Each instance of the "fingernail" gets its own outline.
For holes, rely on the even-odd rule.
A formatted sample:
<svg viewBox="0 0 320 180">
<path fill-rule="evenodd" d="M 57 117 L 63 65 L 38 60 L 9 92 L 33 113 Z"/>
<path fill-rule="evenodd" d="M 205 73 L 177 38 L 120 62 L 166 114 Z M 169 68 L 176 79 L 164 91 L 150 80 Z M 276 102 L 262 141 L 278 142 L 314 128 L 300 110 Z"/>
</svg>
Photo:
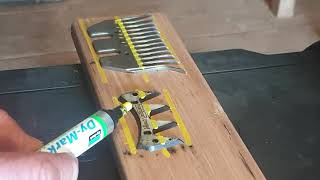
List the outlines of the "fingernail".
<svg viewBox="0 0 320 180">
<path fill-rule="evenodd" d="M 58 155 L 63 160 L 62 169 L 60 169 L 60 175 L 61 179 L 59 180 L 77 180 L 79 171 L 78 164 L 78 160 L 73 154 L 67 153 L 62 153 L 60 154 L 55 154 Z"/>
<path fill-rule="evenodd" d="M 72 172 L 72 179 L 70 180 L 77 180 L 79 171 L 79 163 L 77 158 L 71 153 L 67 153 L 67 155 L 71 157 L 73 161 L 72 166 L 73 171 Z"/>
</svg>

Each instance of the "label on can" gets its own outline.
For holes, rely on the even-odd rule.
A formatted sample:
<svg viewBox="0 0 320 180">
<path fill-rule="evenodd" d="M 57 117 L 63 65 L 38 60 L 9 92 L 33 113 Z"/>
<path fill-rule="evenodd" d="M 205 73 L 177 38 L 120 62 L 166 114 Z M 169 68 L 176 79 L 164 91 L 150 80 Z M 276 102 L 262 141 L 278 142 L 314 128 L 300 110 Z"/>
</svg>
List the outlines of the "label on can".
<svg viewBox="0 0 320 180">
<path fill-rule="evenodd" d="M 71 129 L 55 139 L 48 144 L 44 146 L 40 149 L 41 152 L 58 153 L 67 152 L 72 154 L 77 157 L 107 136 L 108 134 L 108 128 L 106 123 L 101 117 L 94 114 L 77 125 Z"/>
</svg>

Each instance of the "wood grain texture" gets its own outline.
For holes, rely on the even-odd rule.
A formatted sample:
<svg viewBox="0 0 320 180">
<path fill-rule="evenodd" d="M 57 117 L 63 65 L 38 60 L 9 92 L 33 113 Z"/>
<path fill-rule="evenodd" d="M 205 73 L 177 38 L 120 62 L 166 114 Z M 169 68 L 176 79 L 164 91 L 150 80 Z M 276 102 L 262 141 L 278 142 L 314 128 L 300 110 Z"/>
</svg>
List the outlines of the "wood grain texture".
<svg viewBox="0 0 320 180">
<path fill-rule="evenodd" d="M 194 179 L 241 179 L 245 180 L 256 179 L 265 179 L 265 178 L 239 136 L 216 98 L 192 59 L 172 26 L 164 15 L 159 14 L 155 14 L 155 18 L 161 32 L 164 33 L 174 48 L 175 52 L 185 67 L 187 74 L 182 74 L 174 72 L 161 72 L 148 74 L 150 79 L 150 83 L 145 83 L 142 79 L 142 75 L 136 74 L 130 74 L 106 70 L 105 72 L 108 79 L 108 84 L 102 84 L 100 80 L 96 65 L 92 63 L 92 59 L 87 46 L 80 30 L 78 23 L 72 24 L 72 34 L 81 61 L 88 74 L 101 108 L 113 108 L 112 97 L 117 97 L 122 94 L 136 89 L 161 91 L 165 88 L 169 90 L 178 111 L 182 117 L 189 132 L 193 143 L 193 147 L 180 146 L 176 147 L 172 153 L 170 158 L 166 158 L 159 152 L 152 153 L 141 150 L 139 150 L 137 155 L 128 155 L 128 148 L 125 144 L 121 128 L 117 128 L 112 137 L 114 141 L 116 150 L 116 154 L 120 167 L 121 174 L 124 179 L 132 179 L 136 180 L 151 179 Z M 135 138 L 136 143 L 138 132 L 136 122 L 133 117 L 129 114 L 126 118 Z M 167 136 L 174 136 L 181 137 L 180 132 L 176 129 L 163 132 L 162 135 Z M 163 95 L 147 102 L 165 103 Z M 165 113 L 154 119 L 160 119 L 161 117 L 172 118 L 170 115 Z"/>
</svg>

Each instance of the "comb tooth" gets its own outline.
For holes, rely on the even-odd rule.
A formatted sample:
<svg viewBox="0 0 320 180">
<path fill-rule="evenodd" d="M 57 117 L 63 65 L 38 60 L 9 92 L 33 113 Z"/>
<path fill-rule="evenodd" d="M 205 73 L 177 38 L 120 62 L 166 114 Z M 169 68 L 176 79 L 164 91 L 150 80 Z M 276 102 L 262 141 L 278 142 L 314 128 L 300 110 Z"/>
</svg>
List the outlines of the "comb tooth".
<svg viewBox="0 0 320 180">
<path fill-rule="evenodd" d="M 169 64 L 178 64 L 178 62 L 176 60 L 172 59 L 168 60 L 161 60 L 147 61 L 145 62 L 144 60 L 143 65 L 154 65 Z"/>
<path fill-rule="evenodd" d="M 147 22 L 153 22 L 153 18 L 149 17 L 147 17 L 145 18 L 139 19 L 127 21 L 123 21 L 122 19 L 123 24 L 127 25 L 128 23 L 128 25 L 131 24 L 137 24 Z"/>
<path fill-rule="evenodd" d="M 131 28 L 143 26 L 155 26 L 152 20 L 144 20 L 142 21 L 141 21 L 133 23 L 128 23 L 130 24 L 126 23 L 125 22 L 125 27 L 127 28 Z"/>
<path fill-rule="evenodd" d="M 160 37 L 160 34 L 158 32 L 154 31 L 150 31 L 148 32 L 142 32 L 132 33 L 128 33 L 128 35 L 129 35 L 131 39 L 141 39 L 153 37 Z M 123 35 L 121 31 L 117 34 L 122 37 L 123 37 Z"/>
<path fill-rule="evenodd" d="M 174 56 L 170 54 L 166 54 L 162 55 L 157 55 L 145 57 L 141 57 L 142 60 L 146 61 L 156 59 L 174 59 Z"/>
<path fill-rule="evenodd" d="M 170 109 L 167 105 L 157 104 L 150 104 L 144 103 L 143 105 L 146 112 L 147 112 L 148 116 L 152 116 L 157 114 L 160 113 L 167 111 Z"/>
<path fill-rule="evenodd" d="M 151 17 L 151 15 L 147 14 L 146 15 L 136 16 L 125 17 L 121 18 L 122 21 L 127 22 L 139 20 Z"/>
<path fill-rule="evenodd" d="M 146 56 L 140 56 L 139 54 L 139 58 L 140 57 L 142 61 L 147 61 L 158 60 L 162 60 L 175 59 L 175 57 L 169 53 L 155 53 L 157 54 L 153 54 Z"/>
<path fill-rule="evenodd" d="M 164 46 L 163 42 L 161 41 L 157 41 L 155 42 L 151 42 L 147 44 L 143 43 L 133 43 L 135 44 L 135 48 L 144 48 L 149 47 L 160 46 Z"/>
<path fill-rule="evenodd" d="M 173 66 L 163 65 L 159 64 L 161 65 L 144 65 L 143 68 L 138 69 L 135 71 L 133 72 L 146 72 L 163 71 L 173 71 L 181 73 L 185 73 L 185 70 L 181 68 Z"/>
<path fill-rule="evenodd" d="M 136 47 L 137 52 L 140 53 L 145 53 L 155 51 L 167 50 L 167 47 L 164 45 L 160 46 L 150 47 L 142 48 L 138 48 Z"/>
<path fill-rule="evenodd" d="M 140 39 L 132 38 L 130 38 L 132 42 L 136 47 L 137 48 L 147 47 L 150 46 L 159 44 L 163 44 L 163 43 L 160 36 L 155 36 L 151 37 L 152 36 L 148 37 L 144 37 Z M 123 35 L 121 34 L 119 34 L 119 39 L 124 39 Z"/>
<path fill-rule="evenodd" d="M 155 128 L 153 131 L 153 133 L 156 133 L 164 131 L 172 128 L 177 126 L 177 123 L 176 122 L 171 120 L 172 121 L 168 120 L 170 121 L 166 120 L 156 120 L 157 126 L 158 126 L 156 130 Z"/>
<path fill-rule="evenodd" d="M 130 35 L 131 32 L 138 32 L 150 30 L 157 31 L 156 27 L 155 26 L 152 26 L 148 27 L 143 27 L 139 28 L 127 29 L 127 31 Z"/>
<path fill-rule="evenodd" d="M 159 42 L 163 43 L 160 37 L 158 38 L 147 39 L 139 40 L 134 40 L 131 42 L 139 44 L 144 43 L 154 42 L 158 42 L 161 43 Z"/>
<path fill-rule="evenodd" d="M 125 25 L 126 29 L 128 30 L 129 29 L 133 29 L 143 27 L 154 27 L 155 28 L 154 24 L 151 22 L 147 22 L 145 23 L 137 24 L 133 24 Z"/>
<path fill-rule="evenodd" d="M 149 31 L 147 29 L 147 31 L 133 32 L 129 33 L 130 36 L 138 36 L 148 34 L 159 34 L 159 32 L 157 31 L 151 31 L 153 30 Z"/>
<path fill-rule="evenodd" d="M 162 55 L 169 54 L 170 55 L 171 54 L 170 51 L 169 51 L 166 49 L 163 50 L 149 51 L 148 52 L 140 53 L 139 54 L 140 57 L 142 57 L 154 55 Z"/>
<path fill-rule="evenodd" d="M 166 111 L 170 110 L 169 106 L 161 104 L 149 104 L 151 112 L 150 111 L 150 116 L 152 116 Z"/>
<path fill-rule="evenodd" d="M 151 18 L 147 18 L 139 20 L 127 21 L 123 21 L 123 24 L 127 26 L 128 25 L 138 24 L 145 23 L 153 23 L 153 19 Z"/>
<path fill-rule="evenodd" d="M 142 67 L 127 69 L 128 72 L 133 73 L 151 72 L 164 71 L 172 71 L 180 73 L 186 73 L 184 69 L 177 67 L 160 64 L 156 64 L 158 65 L 145 65 Z"/>
<path fill-rule="evenodd" d="M 145 38 L 145 40 L 149 39 L 160 38 L 160 35 L 158 34 L 152 34 L 150 35 L 135 36 L 131 36 L 131 40 L 144 40 Z"/>
</svg>

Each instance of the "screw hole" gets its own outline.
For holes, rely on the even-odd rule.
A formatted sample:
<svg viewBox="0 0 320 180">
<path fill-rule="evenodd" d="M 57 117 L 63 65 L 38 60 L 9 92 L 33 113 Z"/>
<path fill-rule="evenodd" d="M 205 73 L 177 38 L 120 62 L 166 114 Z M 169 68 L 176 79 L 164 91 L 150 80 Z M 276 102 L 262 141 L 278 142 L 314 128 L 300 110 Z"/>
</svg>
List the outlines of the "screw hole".
<svg viewBox="0 0 320 180">
<path fill-rule="evenodd" d="M 151 131 L 144 131 L 145 136 L 146 135 L 150 135 L 151 133 Z"/>
<path fill-rule="evenodd" d="M 157 143 L 160 141 L 157 139 L 153 139 L 152 142 Z"/>
<path fill-rule="evenodd" d="M 138 93 L 135 92 L 131 94 L 134 96 L 138 96 Z"/>
</svg>

